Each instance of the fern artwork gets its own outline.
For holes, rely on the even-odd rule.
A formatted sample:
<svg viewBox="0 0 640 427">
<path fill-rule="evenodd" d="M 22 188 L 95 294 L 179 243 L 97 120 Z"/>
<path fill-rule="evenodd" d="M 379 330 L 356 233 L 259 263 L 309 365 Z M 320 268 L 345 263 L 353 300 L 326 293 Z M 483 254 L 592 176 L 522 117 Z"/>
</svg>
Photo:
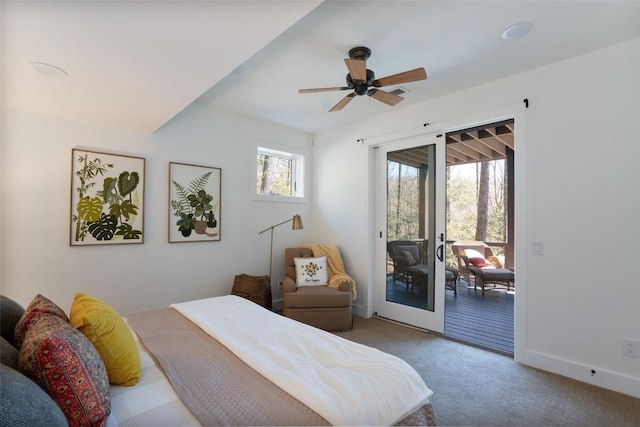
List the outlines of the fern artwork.
<svg viewBox="0 0 640 427">
<path fill-rule="evenodd" d="M 169 206 L 169 242 L 219 241 L 221 228 L 220 217 L 221 169 L 219 168 L 171 162 L 169 166 L 169 185 L 170 189 Z"/>
<path fill-rule="evenodd" d="M 143 225 L 144 178 L 145 166 L 145 158 L 74 149 L 72 149 L 72 184 L 70 242 L 71 246 L 122 244 L 143 243 L 144 238 Z"/>
</svg>

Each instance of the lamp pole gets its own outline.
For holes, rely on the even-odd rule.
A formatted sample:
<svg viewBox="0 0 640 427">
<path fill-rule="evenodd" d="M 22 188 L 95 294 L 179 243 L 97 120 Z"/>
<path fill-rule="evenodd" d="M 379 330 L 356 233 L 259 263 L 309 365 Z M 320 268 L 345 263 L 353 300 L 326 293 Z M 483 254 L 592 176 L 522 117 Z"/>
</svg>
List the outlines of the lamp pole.
<svg viewBox="0 0 640 427">
<path fill-rule="evenodd" d="M 269 230 L 270 230 L 270 248 L 269 271 L 269 277 L 270 285 L 271 287 L 272 275 L 272 265 L 273 243 L 273 234 L 276 227 L 280 226 L 289 222 L 293 222 L 292 227 L 293 230 L 298 230 L 303 229 L 302 221 L 300 215 L 296 214 L 292 218 L 271 226 L 259 232 L 261 234 Z"/>
</svg>

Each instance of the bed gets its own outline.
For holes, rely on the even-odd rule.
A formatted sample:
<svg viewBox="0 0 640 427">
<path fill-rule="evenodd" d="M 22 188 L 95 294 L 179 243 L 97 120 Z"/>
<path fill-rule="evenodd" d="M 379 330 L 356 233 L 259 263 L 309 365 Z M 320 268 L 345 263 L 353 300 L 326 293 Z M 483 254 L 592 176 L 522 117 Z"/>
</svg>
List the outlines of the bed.
<svg viewBox="0 0 640 427">
<path fill-rule="evenodd" d="M 429 398 L 432 392 L 413 368 L 399 358 L 278 315 L 248 300 L 235 296 L 224 296 L 174 304 L 165 309 L 132 314 L 125 317 L 124 322 L 131 331 L 140 356 L 139 378 L 133 386 L 108 386 L 107 404 L 109 416 L 96 424 L 111 427 L 142 426 L 285 425 L 437 425 Z M 57 316 L 44 316 L 47 322 L 66 328 L 64 311 L 57 309 Z M 71 312 L 71 324 L 76 313 Z"/>
</svg>

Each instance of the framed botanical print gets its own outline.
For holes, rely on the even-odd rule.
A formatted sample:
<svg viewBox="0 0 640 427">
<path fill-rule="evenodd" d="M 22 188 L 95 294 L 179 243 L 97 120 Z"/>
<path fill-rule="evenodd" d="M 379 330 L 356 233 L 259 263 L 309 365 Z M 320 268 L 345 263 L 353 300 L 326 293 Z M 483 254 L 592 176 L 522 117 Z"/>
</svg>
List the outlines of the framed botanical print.
<svg viewBox="0 0 640 427">
<path fill-rule="evenodd" d="M 145 158 L 138 157 L 77 149 L 72 149 L 71 204 L 70 227 L 70 246 L 123 244 L 141 244 L 144 240 L 144 198 Z"/>
<path fill-rule="evenodd" d="M 221 168 L 170 162 L 169 167 L 169 243 L 184 242 L 219 241 L 221 237 Z"/>
</svg>

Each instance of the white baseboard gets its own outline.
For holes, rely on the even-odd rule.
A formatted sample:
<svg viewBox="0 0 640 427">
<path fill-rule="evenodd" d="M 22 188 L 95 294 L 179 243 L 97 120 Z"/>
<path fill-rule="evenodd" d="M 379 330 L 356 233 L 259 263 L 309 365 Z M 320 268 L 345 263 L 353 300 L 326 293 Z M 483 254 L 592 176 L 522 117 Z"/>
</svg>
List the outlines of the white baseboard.
<svg viewBox="0 0 640 427">
<path fill-rule="evenodd" d="M 534 351 L 528 351 L 525 359 L 522 363 L 532 367 L 547 371 L 590 384 L 625 394 L 635 397 L 640 398 L 640 378 L 626 375 L 594 366 L 590 366 L 569 360 Z"/>
</svg>

